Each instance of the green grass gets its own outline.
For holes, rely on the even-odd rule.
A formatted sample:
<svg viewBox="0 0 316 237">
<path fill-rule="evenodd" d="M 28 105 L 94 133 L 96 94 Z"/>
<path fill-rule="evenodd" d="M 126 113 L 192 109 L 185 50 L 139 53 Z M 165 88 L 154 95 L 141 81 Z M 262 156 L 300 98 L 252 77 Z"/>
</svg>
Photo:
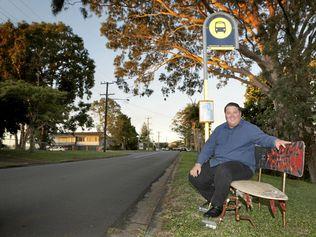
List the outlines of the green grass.
<svg viewBox="0 0 316 237">
<path fill-rule="evenodd" d="M 274 219 L 271 214 L 268 207 L 268 203 L 264 202 L 260 210 L 258 210 L 258 206 L 255 200 L 253 210 L 247 212 L 244 204 L 240 210 L 240 215 L 250 215 L 256 226 L 252 227 L 248 221 L 236 221 L 232 211 L 228 212 L 222 223 L 218 224 L 216 230 L 207 228 L 200 222 L 203 218 L 202 213 L 197 211 L 198 205 L 204 203 L 204 199 L 198 194 L 188 182 L 188 173 L 195 162 L 196 158 L 196 154 L 192 153 L 181 153 L 180 163 L 173 183 L 171 185 L 171 190 L 166 198 L 161 215 L 162 229 L 159 236 L 197 237 L 210 236 L 289 236 L 316 236 L 316 185 L 304 181 L 287 179 L 286 192 L 289 198 L 286 215 L 287 222 L 287 226 L 283 229 L 281 212 L 278 211 Z M 282 181 L 280 177 L 264 175 L 262 181 L 271 183 L 280 188 Z"/>
<path fill-rule="evenodd" d="M 56 163 L 70 161 L 74 161 L 91 159 L 95 159 L 106 158 L 124 155 L 131 152 L 125 151 L 107 151 L 106 153 L 93 151 L 37 151 L 33 152 L 12 150 L 0 150 L 0 167 L 7 167 L 23 165 L 35 164 Z"/>
</svg>

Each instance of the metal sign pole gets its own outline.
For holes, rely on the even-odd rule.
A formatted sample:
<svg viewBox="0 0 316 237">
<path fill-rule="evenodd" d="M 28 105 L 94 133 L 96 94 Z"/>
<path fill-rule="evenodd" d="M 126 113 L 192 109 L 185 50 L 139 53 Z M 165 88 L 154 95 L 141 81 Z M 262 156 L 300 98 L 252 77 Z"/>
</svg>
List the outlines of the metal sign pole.
<svg viewBox="0 0 316 237">
<path fill-rule="evenodd" d="M 207 23 L 208 21 L 206 20 L 203 25 L 203 74 L 204 80 L 203 87 L 203 96 L 204 100 L 207 100 L 208 98 L 208 79 L 207 58 L 207 46 L 206 37 L 206 33 L 205 26 L 207 29 Z M 210 134 L 210 124 L 211 123 L 207 122 L 203 125 L 205 125 L 204 131 L 205 143 L 208 139 Z"/>
<path fill-rule="evenodd" d="M 214 50 L 231 50 L 238 49 L 238 26 L 236 20 L 230 15 L 226 13 L 222 12 L 218 12 L 212 14 L 205 19 L 203 26 L 203 75 L 204 79 L 203 90 L 203 94 L 204 100 L 208 100 L 208 69 L 207 62 L 208 64 L 207 55 L 207 49 Z M 210 132 L 211 122 L 206 120 L 205 125 L 205 142 L 209 138 Z"/>
</svg>

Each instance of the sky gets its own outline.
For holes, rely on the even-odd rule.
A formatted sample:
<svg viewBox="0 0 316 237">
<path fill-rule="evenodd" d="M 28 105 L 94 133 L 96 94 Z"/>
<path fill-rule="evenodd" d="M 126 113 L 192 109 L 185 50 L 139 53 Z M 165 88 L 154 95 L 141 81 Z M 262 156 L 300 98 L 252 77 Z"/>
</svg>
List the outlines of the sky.
<svg viewBox="0 0 316 237">
<path fill-rule="evenodd" d="M 10 19 L 11 22 L 16 23 L 23 20 L 29 23 L 34 22 L 62 22 L 72 28 L 74 33 L 83 39 L 85 47 L 89 52 L 90 57 L 95 61 L 96 68 L 95 77 L 95 85 L 92 91 L 92 96 L 88 102 L 100 99 L 105 92 L 105 85 L 101 85 L 102 82 L 110 82 L 115 81 L 114 73 L 113 60 L 115 56 L 115 52 L 106 48 L 106 38 L 100 35 L 100 23 L 106 19 L 103 17 L 99 18 L 94 16 L 84 20 L 79 10 L 79 5 L 70 6 L 66 11 L 63 11 L 56 16 L 53 15 L 50 8 L 51 0 L 0 0 L 0 22 L 2 23 Z M 109 85 L 109 93 L 115 93 L 111 98 L 128 99 L 130 101 L 122 100 L 117 100 L 117 103 L 121 106 L 122 112 L 131 118 L 132 125 L 135 126 L 137 132 L 140 133 L 142 125 L 149 117 L 149 126 L 151 130 L 151 137 L 154 141 L 158 141 L 158 133 L 160 142 L 171 142 L 179 139 L 179 135 L 175 133 L 171 130 L 171 124 L 174 117 L 177 112 L 185 108 L 187 104 L 198 101 L 203 99 L 203 94 L 198 93 L 191 97 L 180 91 L 170 95 L 165 101 L 162 95 L 161 90 L 162 84 L 156 79 L 150 86 L 155 92 L 149 97 L 133 96 L 125 93 L 117 88 L 115 84 Z M 243 106 L 245 90 L 247 88 L 239 82 L 231 79 L 225 88 L 216 89 L 216 78 L 209 78 L 208 89 L 209 99 L 214 100 L 214 122 L 211 126 L 212 130 L 225 121 L 223 110 L 225 105 L 231 101 L 236 102 Z M 202 78 L 203 72 L 200 73 Z"/>
</svg>

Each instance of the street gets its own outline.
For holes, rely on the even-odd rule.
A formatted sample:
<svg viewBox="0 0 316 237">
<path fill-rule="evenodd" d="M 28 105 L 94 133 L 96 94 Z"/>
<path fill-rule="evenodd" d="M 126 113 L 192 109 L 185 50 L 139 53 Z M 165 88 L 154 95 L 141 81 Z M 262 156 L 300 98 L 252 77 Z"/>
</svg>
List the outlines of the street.
<svg viewBox="0 0 316 237">
<path fill-rule="evenodd" d="M 13 168 L 0 170 L 0 237 L 14 236 L 104 236 L 107 229 L 117 221 L 138 199 L 147 189 L 153 181 L 157 179 L 172 162 L 176 158 L 177 152 L 142 152 L 122 157 L 47 165 Z"/>
</svg>

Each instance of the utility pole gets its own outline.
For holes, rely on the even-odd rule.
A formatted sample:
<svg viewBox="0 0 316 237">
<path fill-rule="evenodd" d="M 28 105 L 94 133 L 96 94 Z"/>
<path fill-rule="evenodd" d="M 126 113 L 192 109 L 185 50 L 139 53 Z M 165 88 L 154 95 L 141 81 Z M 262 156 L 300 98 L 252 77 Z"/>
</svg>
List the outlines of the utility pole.
<svg viewBox="0 0 316 237">
<path fill-rule="evenodd" d="M 101 82 L 102 86 L 104 84 L 106 84 L 106 89 L 105 100 L 105 104 L 104 121 L 104 132 L 103 130 L 104 134 L 103 147 L 103 152 L 106 152 L 106 142 L 107 136 L 106 138 L 107 128 L 107 119 L 108 103 L 108 96 L 111 95 L 115 95 L 113 94 L 109 94 L 108 92 L 108 88 L 109 84 L 113 84 L 115 82 L 107 82 L 103 83 Z M 105 94 L 100 94 L 103 95 Z"/>
<path fill-rule="evenodd" d="M 160 148 L 160 131 L 158 131 L 158 151 Z"/>
<path fill-rule="evenodd" d="M 147 118 L 147 127 L 148 131 L 147 144 L 147 150 L 149 150 L 149 146 L 150 134 L 149 123 L 149 119 L 151 118 L 147 117 L 146 120 Z"/>
</svg>

